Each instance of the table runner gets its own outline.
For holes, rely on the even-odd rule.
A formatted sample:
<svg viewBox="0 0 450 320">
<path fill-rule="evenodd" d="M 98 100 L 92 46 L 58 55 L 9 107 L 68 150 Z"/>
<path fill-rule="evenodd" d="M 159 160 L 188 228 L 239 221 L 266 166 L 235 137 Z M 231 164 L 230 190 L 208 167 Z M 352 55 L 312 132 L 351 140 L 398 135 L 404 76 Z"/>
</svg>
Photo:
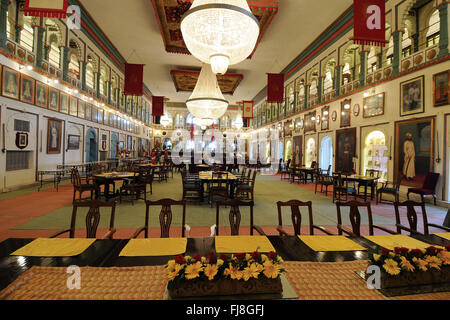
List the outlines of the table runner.
<svg viewBox="0 0 450 320">
<path fill-rule="evenodd" d="M 436 233 L 435 235 L 439 236 L 440 237 L 445 239 L 450 240 L 450 233 Z"/>
<path fill-rule="evenodd" d="M 75 239 L 67 238 L 39 238 L 12 253 L 11 255 L 18 256 L 45 257 L 62 257 L 75 256 L 80 254 L 85 251 L 88 247 L 94 243 L 96 239 L 74 238 Z"/>
<path fill-rule="evenodd" d="M 350 239 L 344 236 L 332 236 L 326 235 L 324 236 L 297 236 L 309 247 L 315 251 L 322 251 L 326 252 L 337 251 L 363 251 L 368 250 L 362 246 Z"/>
<path fill-rule="evenodd" d="M 404 235 L 386 235 L 382 236 L 365 236 L 365 238 L 377 244 L 382 247 L 393 251 L 395 247 L 405 247 L 411 249 L 425 249 L 431 246 L 431 245 L 408 236 Z"/>
<path fill-rule="evenodd" d="M 22 275 L 0 293 L 1 300 L 123 300 L 162 300 L 167 284 L 167 273 L 163 266 L 144 266 L 146 267 L 107 268 L 81 267 L 81 290 L 69 290 L 66 285 L 69 275 L 64 267 L 33 267 Z M 328 263 L 306 262 L 285 262 L 283 266 L 286 271 L 286 277 L 298 295 L 300 300 L 391 300 L 450 300 L 450 292 L 423 294 L 387 298 L 378 291 L 367 289 L 366 283 L 353 271 L 364 270 L 367 266 L 368 261 L 353 261 L 351 262 Z"/>
<path fill-rule="evenodd" d="M 177 255 L 185 253 L 187 244 L 187 238 L 153 238 L 149 239 L 131 239 L 123 249 L 119 255 L 120 256 L 136 257 L 141 256 L 164 256 Z"/>
<path fill-rule="evenodd" d="M 256 251 L 263 252 L 267 252 L 276 251 L 272 245 L 267 237 L 263 236 L 215 236 L 215 244 L 216 252 L 221 253 L 250 253 Z"/>
</svg>

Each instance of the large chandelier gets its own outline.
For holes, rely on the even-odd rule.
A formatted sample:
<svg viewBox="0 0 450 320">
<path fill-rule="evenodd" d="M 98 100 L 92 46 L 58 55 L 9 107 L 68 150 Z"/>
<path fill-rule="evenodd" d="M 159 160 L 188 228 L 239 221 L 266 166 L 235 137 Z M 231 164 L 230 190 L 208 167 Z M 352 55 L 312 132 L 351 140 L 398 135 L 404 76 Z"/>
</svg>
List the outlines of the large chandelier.
<svg viewBox="0 0 450 320">
<path fill-rule="evenodd" d="M 216 75 L 211 71 L 211 65 L 207 64 L 203 64 L 198 80 L 191 96 L 186 102 L 187 107 L 189 111 L 195 118 L 211 120 L 212 121 L 221 117 L 226 111 L 228 106 L 228 102 L 224 97 L 219 87 Z"/>
<path fill-rule="evenodd" d="M 190 53 L 200 60 L 205 63 L 211 64 L 213 72 L 217 74 L 225 74 L 229 65 L 236 64 L 248 58 L 254 49 L 259 35 L 259 23 L 257 19 L 251 12 L 246 0 L 194 0 L 192 5 L 183 17 L 181 24 L 181 30 L 184 41 Z"/>
</svg>

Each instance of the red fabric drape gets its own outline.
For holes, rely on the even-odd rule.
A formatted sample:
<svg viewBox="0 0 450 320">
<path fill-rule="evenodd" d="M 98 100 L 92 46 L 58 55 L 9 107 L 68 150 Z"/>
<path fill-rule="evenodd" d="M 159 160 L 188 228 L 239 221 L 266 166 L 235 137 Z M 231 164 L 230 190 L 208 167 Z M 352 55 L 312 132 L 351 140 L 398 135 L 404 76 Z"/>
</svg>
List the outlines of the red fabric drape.
<svg viewBox="0 0 450 320">
<path fill-rule="evenodd" d="M 152 101 L 152 116 L 163 116 L 164 112 L 164 97 L 153 96 Z"/>
<path fill-rule="evenodd" d="M 144 65 L 140 64 L 125 64 L 125 76 L 124 91 L 124 95 L 128 95 L 143 96 L 143 69 Z"/>
<path fill-rule="evenodd" d="M 192 141 L 194 138 L 194 124 L 191 124 L 190 137 Z"/>
<path fill-rule="evenodd" d="M 254 102 L 252 101 L 243 101 L 243 119 L 253 119 L 253 110 Z"/>
<path fill-rule="evenodd" d="M 268 81 L 267 98 L 267 102 L 269 102 L 280 103 L 284 101 L 284 74 L 268 74 Z"/>
<path fill-rule="evenodd" d="M 355 44 L 367 45 L 384 46 L 387 42 L 385 38 L 385 0 L 354 0 L 354 35 L 353 39 Z"/>
<path fill-rule="evenodd" d="M 52 8 L 48 8 L 47 9 L 48 5 L 46 1 L 38 0 L 26 0 L 24 7 L 24 15 L 27 16 L 45 17 L 54 18 L 63 18 L 61 19 L 67 18 L 66 13 L 68 6 L 68 0 L 52 0 Z"/>
</svg>

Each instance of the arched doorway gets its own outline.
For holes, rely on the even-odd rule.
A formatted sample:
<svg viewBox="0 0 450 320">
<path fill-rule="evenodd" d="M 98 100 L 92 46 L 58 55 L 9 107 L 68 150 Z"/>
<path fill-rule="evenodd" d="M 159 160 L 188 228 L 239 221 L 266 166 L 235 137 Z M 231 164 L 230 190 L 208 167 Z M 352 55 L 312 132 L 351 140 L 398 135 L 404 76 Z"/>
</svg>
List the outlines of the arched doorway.
<svg viewBox="0 0 450 320">
<path fill-rule="evenodd" d="M 279 159 L 283 159 L 284 161 L 283 153 L 284 155 L 284 145 L 282 141 L 280 141 L 279 144 L 278 153 L 278 157 Z M 286 160 L 287 162 L 287 159 Z"/>
<path fill-rule="evenodd" d="M 291 159 L 292 161 L 292 154 L 293 156 L 292 149 L 292 142 L 291 140 L 287 140 L 286 143 L 285 153 L 285 157 L 284 158 L 287 163 L 287 160 Z"/>
<path fill-rule="evenodd" d="M 305 158 L 305 165 L 306 167 L 310 167 L 313 161 L 316 161 L 316 144 L 315 139 L 311 137 L 307 140 Z"/>
<path fill-rule="evenodd" d="M 113 158 L 117 157 L 117 151 L 119 140 L 118 135 L 116 133 L 112 133 L 111 136 L 111 148 L 110 146 L 111 154 L 111 158 Z"/>
<path fill-rule="evenodd" d="M 86 162 L 96 162 L 98 159 L 98 145 L 97 134 L 95 130 L 91 128 L 87 131 L 86 138 Z"/>
<path fill-rule="evenodd" d="M 381 130 L 376 130 L 369 133 L 366 137 L 364 143 L 363 163 L 362 170 L 363 168 L 362 174 L 365 174 L 366 170 L 370 169 L 377 170 L 381 171 L 380 178 L 387 179 L 388 153 L 388 148 L 386 145 L 386 140 L 385 135 Z"/>
<path fill-rule="evenodd" d="M 332 141 L 330 137 L 328 136 L 324 136 L 326 137 L 323 137 L 320 143 L 320 154 L 319 165 L 322 170 L 328 170 L 329 166 L 331 166 L 330 175 L 332 172 L 333 150 Z"/>
</svg>

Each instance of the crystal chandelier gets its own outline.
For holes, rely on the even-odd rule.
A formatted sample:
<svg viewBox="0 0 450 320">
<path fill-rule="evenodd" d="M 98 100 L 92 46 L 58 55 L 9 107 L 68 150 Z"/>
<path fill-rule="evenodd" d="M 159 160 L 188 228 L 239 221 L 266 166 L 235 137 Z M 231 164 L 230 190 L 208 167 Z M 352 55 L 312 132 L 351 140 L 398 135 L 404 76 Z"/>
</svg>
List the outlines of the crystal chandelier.
<svg viewBox="0 0 450 320">
<path fill-rule="evenodd" d="M 166 127 L 170 124 L 170 120 L 168 116 L 165 114 L 161 117 L 160 122 L 160 124 L 164 126 L 165 127 Z"/>
<path fill-rule="evenodd" d="M 207 127 L 212 125 L 214 121 L 211 119 L 198 118 L 194 118 L 193 123 L 194 121 L 194 124 L 200 127 Z"/>
<path fill-rule="evenodd" d="M 217 74 L 225 74 L 229 65 L 234 65 L 248 58 L 254 49 L 258 38 L 260 29 L 258 20 L 251 12 L 246 0 L 194 0 L 192 5 L 183 17 L 181 24 L 181 30 L 185 44 L 192 55 L 205 63 L 211 64 L 213 72 Z"/>
<path fill-rule="evenodd" d="M 197 83 L 190 98 L 185 102 L 190 113 L 196 118 L 208 120 L 212 121 L 221 117 L 226 111 L 228 106 L 228 102 L 224 97 L 219 87 L 216 76 L 211 69 L 211 65 L 207 64 L 203 64 Z"/>
<path fill-rule="evenodd" d="M 240 130 L 243 126 L 244 125 L 243 122 L 242 114 L 239 114 L 234 123 L 235 128 L 238 130 Z"/>
</svg>

